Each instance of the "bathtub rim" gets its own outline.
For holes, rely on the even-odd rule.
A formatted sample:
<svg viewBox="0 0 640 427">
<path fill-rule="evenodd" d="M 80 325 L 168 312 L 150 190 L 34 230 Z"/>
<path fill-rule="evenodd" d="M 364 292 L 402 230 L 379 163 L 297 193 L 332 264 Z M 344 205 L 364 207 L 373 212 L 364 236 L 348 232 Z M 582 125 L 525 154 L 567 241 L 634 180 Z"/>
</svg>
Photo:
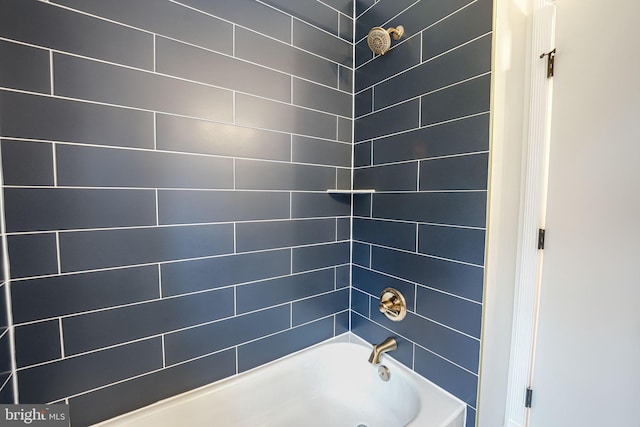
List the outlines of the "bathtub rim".
<svg viewBox="0 0 640 427">
<path fill-rule="evenodd" d="M 303 353 L 312 351 L 317 348 L 336 343 L 344 343 L 357 345 L 371 350 L 372 344 L 350 331 L 341 334 L 296 351 L 258 366 L 222 379 L 167 398 L 91 425 L 90 427 L 108 427 L 119 421 L 140 415 L 145 412 L 153 411 L 159 407 L 172 405 L 181 400 L 188 399 L 202 393 L 213 386 L 220 389 L 230 386 L 234 382 L 254 372 L 294 357 Z M 406 374 L 415 378 L 418 383 L 426 382 L 429 387 L 433 387 L 448 398 L 459 404 L 460 409 L 453 412 L 441 425 L 448 425 L 463 413 L 463 425 L 466 425 L 467 413 L 467 404 L 463 401 L 438 385 L 424 377 L 395 358 L 390 354 L 386 353 L 381 356 L 381 360 L 391 359 L 395 365 L 393 369 L 401 369 Z M 409 422 L 409 426 L 413 426 L 415 421 L 419 421 L 420 415 Z"/>
</svg>

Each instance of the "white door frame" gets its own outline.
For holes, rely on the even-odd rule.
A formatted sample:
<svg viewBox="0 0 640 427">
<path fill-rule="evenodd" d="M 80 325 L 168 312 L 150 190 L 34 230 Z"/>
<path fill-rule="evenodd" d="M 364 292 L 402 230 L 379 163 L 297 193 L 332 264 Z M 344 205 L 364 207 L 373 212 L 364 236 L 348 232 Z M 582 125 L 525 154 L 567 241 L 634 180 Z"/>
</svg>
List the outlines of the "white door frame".
<svg viewBox="0 0 640 427">
<path fill-rule="evenodd" d="M 543 251 L 538 248 L 538 231 L 545 228 L 546 199 L 548 171 L 548 162 L 551 119 L 551 104 L 554 79 L 547 76 L 547 57 L 540 57 L 554 49 L 555 37 L 555 4 L 548 0 L 534 0 L 532 13 L 531 64 L 528 133 L 524 163 L 525 173 L 522 192 L 521 229 L 518 256 L 513 314 L 513 320 L 505 421 L 506 427 L 524 427 L 528 425 L 529 409 L 525 407 L 526 389 L 532 385 L 536 331 Z"/>
<path fill-rule="evenodd" d="M 495 0 L 494 5 L 494 50 L 492 96 L 492 137 L 487 234 L 487 247 L 482 346 L 478 408 L 478 427 L 519 427 L 527 425 L 528 412 L 525 407 L 525 396 L 532 374 L 539 279 L 542 263 L 541 251 L 537 249 L 538 228 L 544 228 L 549 130 L 552 81 L 546 77 L 546 60 L 539 55 L 553 49 L 553 35 L 555 8 L 553 0 Z"/>
</svg>

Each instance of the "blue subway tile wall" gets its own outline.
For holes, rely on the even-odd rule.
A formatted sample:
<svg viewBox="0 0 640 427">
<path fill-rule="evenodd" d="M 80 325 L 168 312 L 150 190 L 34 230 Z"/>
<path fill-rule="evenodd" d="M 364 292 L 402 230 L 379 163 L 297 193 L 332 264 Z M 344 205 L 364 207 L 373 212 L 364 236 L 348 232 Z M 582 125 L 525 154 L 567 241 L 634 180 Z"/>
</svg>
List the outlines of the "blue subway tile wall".
<svg viewBox="0 0 640 427">
<path fill-rule="evenodd" d="M 329 188 L 350 188 L 352 169 L 353 2 L 348 0 L 290 2 L 242 0 L 153 0 L 104 2 L 97 0 L 0 0 L 0 137 L 10 280 L 0 282 L 0 296 L 11 286 L 18 400 L 31 403 L 69 402 L 73 427 L 88 425 L 252 368 L 349 330 L 351 197 L 325 193 Z M 0 334 L 0 400 L 13 401 L 8 312 L 2 299 Z"/>
<path fill-rule="evenodd" d="M 400 346 L 393 356 L 468 404 L 468 427 L 475 426 L 482 310 L 489 142 L 489 125 L 493 2 L 489 0 L 417 1 L 380 0 L 356 2 L 354 109 L 354 189 L 374 188 L 375 194 L 354 196 L 351 321 L 352 331 L 373 344 L 394 335 Z M 405 26 L 405 34 L 385 56 L 374 57 L 366 45 L 366 33 L 374 26 L 389 27 L 398 25 Z M 399 323 L 391 322 L 379 313 L 377 306 L 381 291 L 389 286 L 399 289 L 407 298 L 408 316 Z"/>
</svg>

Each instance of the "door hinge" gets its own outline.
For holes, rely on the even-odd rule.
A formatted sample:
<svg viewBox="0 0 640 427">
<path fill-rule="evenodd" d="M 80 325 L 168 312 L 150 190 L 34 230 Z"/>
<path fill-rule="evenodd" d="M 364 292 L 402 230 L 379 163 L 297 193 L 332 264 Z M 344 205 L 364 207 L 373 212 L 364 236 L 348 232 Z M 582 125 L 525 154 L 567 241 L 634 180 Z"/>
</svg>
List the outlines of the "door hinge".
<svg viewBox="0 0 640 427">
<path fill-rule="evenodd" d="M 538 232 L 538 248 L 539 250 L 543 250 L 545 245 L 545 229 L 539 229 Z"/>
<path fill-rule="evenodd" d="M 532 404 L 532 396 L 533 392 L 532 388 L 528 387 L 526 390 L 525 405 L 526 408 L 531 408 Z"/>
<path fill-rule="evenodd" d="M 547 53 L 544 53 L 540 55 L 541 59 L 545 57 L 546 55 L 547 59 L 547 78 L 550 78 L 554 76 L 555 58 L 556 53 L 556 49 L 554 48 L 553 50 Z"/>
</svg>

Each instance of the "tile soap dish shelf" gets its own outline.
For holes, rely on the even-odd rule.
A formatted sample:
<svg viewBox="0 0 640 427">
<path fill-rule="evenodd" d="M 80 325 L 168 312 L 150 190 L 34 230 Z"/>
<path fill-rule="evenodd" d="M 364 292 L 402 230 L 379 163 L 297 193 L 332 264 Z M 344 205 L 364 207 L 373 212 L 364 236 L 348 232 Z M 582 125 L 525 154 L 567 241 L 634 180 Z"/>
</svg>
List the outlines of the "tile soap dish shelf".
<svg viewBox="0 0 640 427">
<path fill-rule="evenodd" d="M 352 190 L 332 189 L 327 189 L 326 192 L 332 194 L 368 194 L 375 193 L 375 189 L 364 189 Z"/>
</svg>

